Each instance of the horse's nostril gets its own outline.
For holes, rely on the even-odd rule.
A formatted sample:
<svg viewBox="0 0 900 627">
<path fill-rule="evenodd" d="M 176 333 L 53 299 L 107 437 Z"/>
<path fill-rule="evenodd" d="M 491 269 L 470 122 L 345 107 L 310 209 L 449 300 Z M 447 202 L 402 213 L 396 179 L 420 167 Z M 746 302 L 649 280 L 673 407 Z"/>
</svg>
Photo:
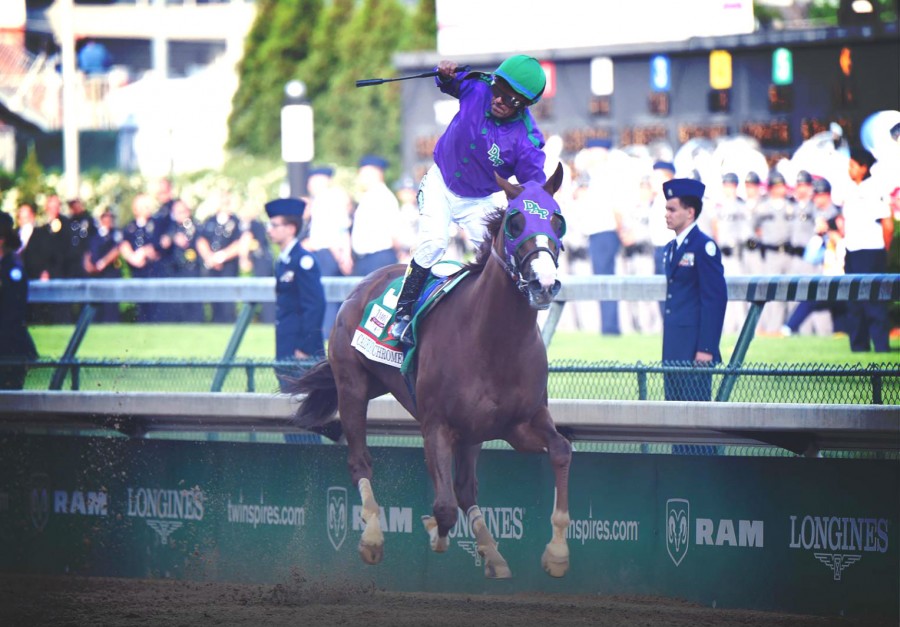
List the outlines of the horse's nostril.
<svg viewBox="0 0 900 627">
<path fill-rule="evenodd" d="M 529 290 L 533 292 L 539 292 L 543 290 L 540 280 L 536 279 L 531 279 L 528 283 Z"/>
<path fill-rule="evenodd" d="M 553 286 L 550 291 L 552 296 L 556 296 L 559 292 L 561 288 L 561 282 L 558 280 L 556 280 Z"/>
</svg>

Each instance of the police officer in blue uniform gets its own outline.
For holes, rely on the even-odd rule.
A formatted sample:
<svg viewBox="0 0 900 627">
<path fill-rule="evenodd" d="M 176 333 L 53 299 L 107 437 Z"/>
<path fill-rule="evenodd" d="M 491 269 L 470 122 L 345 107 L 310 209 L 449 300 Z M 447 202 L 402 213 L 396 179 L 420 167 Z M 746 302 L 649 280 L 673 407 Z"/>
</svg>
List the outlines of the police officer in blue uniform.
<svg viewBox="0 0 900 627">
<path fill-rule="evenodd" d="M 702 210 L 702 199 L 706 187 L 700 182 L 692 179 L 674 179 L 663 184 L 663 191 L 666 202 L 666 225 L 676 233 L 676 238 L 665 248 L 664 257 L 667 291 L 663 328 L 663 362 L 668 365 L 694 365 L 700 367 L 710 366 L 721 361 L 719 346 L 727 301 L 727 291 L 721 253 L 715 242 L 697 227 L 696 221 Z M 712 373 L 676 373 L 665 375 L 665 400 L 711 400 Z"/>
<path fill-rule="evenodd" d="M 28 286 L 28 280 L 21 261 L 16 252 L 22 246 L 10 215 L 0 211 L 0 363 L 4 360 L 23 361 L 36 359 L 37 355 L 34 344 L 26 326 L 26 313 Z M 26 371 L 24 364 L 0 364 L 0 389 L 23 389 Z"/>
<path fill-rule="evenodd" d="M 88 242 L 88 247 L 83 263 L 88 278 L 118 279 L 122 277 L 119 247 L 123 239 L 122 232 L 115 226 L 115 214 L 108 209 L 101 214 L 98 229 Z M 99 322 L 115 323 L 120 321 L 119 302 L 105 302 L 98 305 L 94 321 Z"/>
<path fill-rule="evenodd" d="M 301 247 L 299 240 L 305 203 L 295 198 L 273 200 L 265 205 L 266 211 L 270 218 L 268 229 L 269 237 L 282 250 L 275 264 L 276 292 L 276 359 L 282 361 L 295 359 L 302 360 L 321 357 L 324 353 L 322 330 L 325 306 L 325 297 L 319 268 L 312 254 Z M 276 372 L 282 392 L 287 391 L 286 378 L 296 377 L 298 372 L 280 368 Z"/>
</svg>

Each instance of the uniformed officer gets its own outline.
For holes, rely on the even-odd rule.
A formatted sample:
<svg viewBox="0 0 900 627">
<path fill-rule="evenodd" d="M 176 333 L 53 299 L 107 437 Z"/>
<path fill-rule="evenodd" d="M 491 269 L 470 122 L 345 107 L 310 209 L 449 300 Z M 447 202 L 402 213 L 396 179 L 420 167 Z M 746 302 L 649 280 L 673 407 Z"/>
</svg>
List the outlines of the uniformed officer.
<svg viewBox="0 0 900 627">
<path fill-rule="evenodd" d="M 752 234 L 747 241 L 743 257 L 744 270 L 746 274 L 757 275 L 764 273 L 764 255 L 756 235 L 755 221 L 759 208 L 765 197 L 758 172 L 750 171 L 744 178 L 744 198 L 747 212 L 750 217 Z"/>
<path fill-rule="evenodd" d="M 21 246 L 21 242 L 13 224 L 12 216 L 0 210 L 0 363 L 4 360 L 19 361 L 34 360 L 38 355 L 26 325 L 26 313 L 28 286 L 28 280 L 21 262 L 16 252 Z M 27 369 L 23 364 L 0 364 L 0 389 L 23 389 Z"/>
<path fill-rule="evenodd" d="M 121 263 L 119 253 L 119 246 L 122 241 L 122 234 L 115 224 L 115 215 L 108 209 L 101 214 L 98 229 L 88 243 L 88 249 L 84 257 L 84 268 L 88 278 L 121 278 Z M 97 322 L 119 322 L 119 302 L 106 302 L 100 304 L 94 319 Z"/>
<path fill-rule="evenodd" d="M 720 251 L 716 243 L 696 226 L 696 220 L 702 209 L 702 199 L 706 187 L 700 182 L 690 179 L 674 179 L 662 185 L 666 201 L 666 224 L 677 236 L 668 245 L 664 254 L 667 291 L 663 328 L 663 363 L 669 365 L 694 365 L 706 367 L 722 361 L 719 346 L 727 301 L 727 291 Z M 673 373 L 664 375 L 666 400 L 711 400 L 712 373 Z"/>
<path fill-rule="evenodd" d="M 175 278 L 198 278 L 201 274 L 201 264 L 196 243 L 199 224 L 194 220 L 190 207 L 181 199 L 174 199 L 169 209 L 167 220 L 156 224 L 169 224 L 168 228 L 160 238 L 160 246 L 163 251 L 163 262 L 166 268 L 165 276 Z M 203 322 L 203 303 L 194 302 L 168 303 L 167 314 L 169 320 L 175 322 Z"/>
<path fill-rule="evenodd" d="M 779 172 L 773 170 L 768 177 L 768 194 L 766 200 L 759 205 L 755 220 L 755 230 L 763 256 L 763 273 L 767 275 L 783 276 L 791 272 L 792 257 L 789 251 L 790 222 L 796 213 L 795 205 L 787 196 L 787 188 L 784 176 Z M 758 328 L 761 335 L 780 336 L 782 327 L 787 319 L 787 303 L 783 301 L 771 301 L 766 304 L 761 314 Z"/>
<path fill-rule="evenodd" d="M 240 237 L 239 242 L 239 263 L 241 272 L 256 277 L 271 277 L 274 273 L 274 261 L 265 226 L 258 218 L 259 208 L 251 203 L 245 203 L 238 212 Z M 259 321 L 268 324 L 273 324 L 275 320 L 275 303 L 263 303 L 259 309 Z"/>
<path fill-rule="evenodd" d="M 69 217 L 61 214 L 61 201 L 57 194 L 52 194 L 47 197 L 44 207 L 45 224 L 35 230 L 29 243 L 30 257 L 36 265 L 41 280 L 67 278 L 71 257 L 71 230 Z M 69 304 L 48 304 L 42 306 L 37 316 L 42 323 L 70 323 L 72 319 L 72 310 Z"/>
<path fill-rule="evenodd" d="M 714 208 L 711 222 L 713 238 L 720 248 L 725 276 L 735 276 L 745 274 L 743 259 L 746 242 L 754 237 L 750 216 L 745 201 L 736 195 L 740 179 L 736 173 L 730 172 L 723 175 L 722 180 L 721 195 Z M 725 330 L 729 333 L 735 333 L 740 331 L 746 318 L 749 305 L 743 301 L 729 301 L 726 311 Z"/>
<path fill-rule="evenodd" d="M 231 205 L 232 199 L 230 192 L 223 192 L 218 200 L 216 213 L 203 222 L 197 238 L 197 250 L 204 264 L 205 275 L 209 277 L 237 277 L 239 273 L 239 263 L 238 258 L 240 250 L 239 237 L 240 239 L 239 220 L 233 213 Z M 228 323 L 236 320 L 235 303 L 211 303 L 212 322 Z"/>
<path fill-rule="evenodd" d="M 119 250 L 129 268 L 131 276 L 135 278 L 158 278 L 161 273 L 159 263 L 161 255 L 158 246 L 160 234 L 152 217 L 154 206 L 153 198 L 146 194 L 137 195 L 132 204 L 132 211 L 134 219 L 125 226 Z M 157 322 L 159 315 L 159 303 L 138 303 L 136 319 L 140 322 Z"/>
<path fill-rule="evenodd" d="M 350 236 L 354 260 L 353 273 L 358 276 L 365 276 L 382 267 L 397 263 L 399 258 L 397 252 L 401 245 L 401 241 L 397 236 L 401 228 L 401 218 L 399 201 L 384 181 L 384 175 L 389 163 L 383 158 L 376 155 L 367 155 L 360 159 L 357 177 L 357 184 L 361 192 L 353 216 Z"/>
<path fill-rule="evenodd" d="M 90 241 L 97 232 L 97 224 L 94 218 L 86 210 L 80 198 L 75 198 L 68 201 L 69 214 L 70 242 L 71 250 L 69 259 L 67 263 L 67 276 L 71 278 L 83 278 L 87 276 L 84 266 L 84 258 L 89 248 Z"/>
<path fill-rule="evenodd" d="M 269 236 L 281 251 L 275 266 L 276 290 L 276 359 L 280 361 L 317 358 L 324 354 L 322 328 L 325 306 L 325 296 L 321 282 L 319 268 L 314 257 L 301 246 L 298 239 L 301 228 L 305 203 L 299 199 L 287 198 L 272 201 L 266 204 L 266 211 L 270 218 L 268 229 Z M 275 369 L 282 391 L 286 391 L 287 383 L 285 377 L 296 377 L 296 370 L 281 368 Z"/>
</svg>

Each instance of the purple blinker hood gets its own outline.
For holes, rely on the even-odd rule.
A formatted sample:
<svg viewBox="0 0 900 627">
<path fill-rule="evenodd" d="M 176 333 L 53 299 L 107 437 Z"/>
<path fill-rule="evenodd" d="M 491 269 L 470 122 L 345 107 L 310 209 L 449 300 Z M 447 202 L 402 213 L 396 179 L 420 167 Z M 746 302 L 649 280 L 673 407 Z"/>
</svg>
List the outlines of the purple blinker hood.
<svg viewBox="0 0 900 627">
<path fill-rule="evenodd" d="M 556 244 L 558 250 L 564 250 L 561 238 L 565 233 L 565 222 L 558 204 L 537 182 L 529 181 L 523 185 L 523 191 L 514 199 L 509 201 L 507 212 L 507 217 L 504 223 L 505 228 L 510 216 L 516 213 L 522 214 L 525 219 L 525 226 L 521 234 L 515 238 L 511 238 L 505 231 L 505 251 L 509 259 L 514 258 L 517 250 L 524 242 L 538 235 L 545 235 Z M 550 219 L 556 214 L 563 219 L 562 233 L 557 237 Z"/>
</svg>

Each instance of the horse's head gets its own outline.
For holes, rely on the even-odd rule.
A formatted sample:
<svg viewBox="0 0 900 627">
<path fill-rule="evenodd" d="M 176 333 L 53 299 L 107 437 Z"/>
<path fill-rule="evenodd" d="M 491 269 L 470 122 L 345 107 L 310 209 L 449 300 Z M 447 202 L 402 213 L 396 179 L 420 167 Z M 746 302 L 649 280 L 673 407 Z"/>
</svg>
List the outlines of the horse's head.
<svg viewBox="0 0 900 627">
<path fill-rule="evenodd" d="M 522 185 L 513 184 L 495 174 L 497 182 L 504 191 L 509 201 L 502 225 L 501 231 L 493 250 L 517 284 L 519 290 L 528 296 L 530 306 L 536 309 L 547 309 L 560 289 L 560 282 L 557 278 L 558 256 L 563 247 L 562 241 L 565 231 L 565 221 L 558 204 L 552 197 L 562 183 L 563 172 L 561 164 L 543 186 L 530 181 Z"/>
</svg>

